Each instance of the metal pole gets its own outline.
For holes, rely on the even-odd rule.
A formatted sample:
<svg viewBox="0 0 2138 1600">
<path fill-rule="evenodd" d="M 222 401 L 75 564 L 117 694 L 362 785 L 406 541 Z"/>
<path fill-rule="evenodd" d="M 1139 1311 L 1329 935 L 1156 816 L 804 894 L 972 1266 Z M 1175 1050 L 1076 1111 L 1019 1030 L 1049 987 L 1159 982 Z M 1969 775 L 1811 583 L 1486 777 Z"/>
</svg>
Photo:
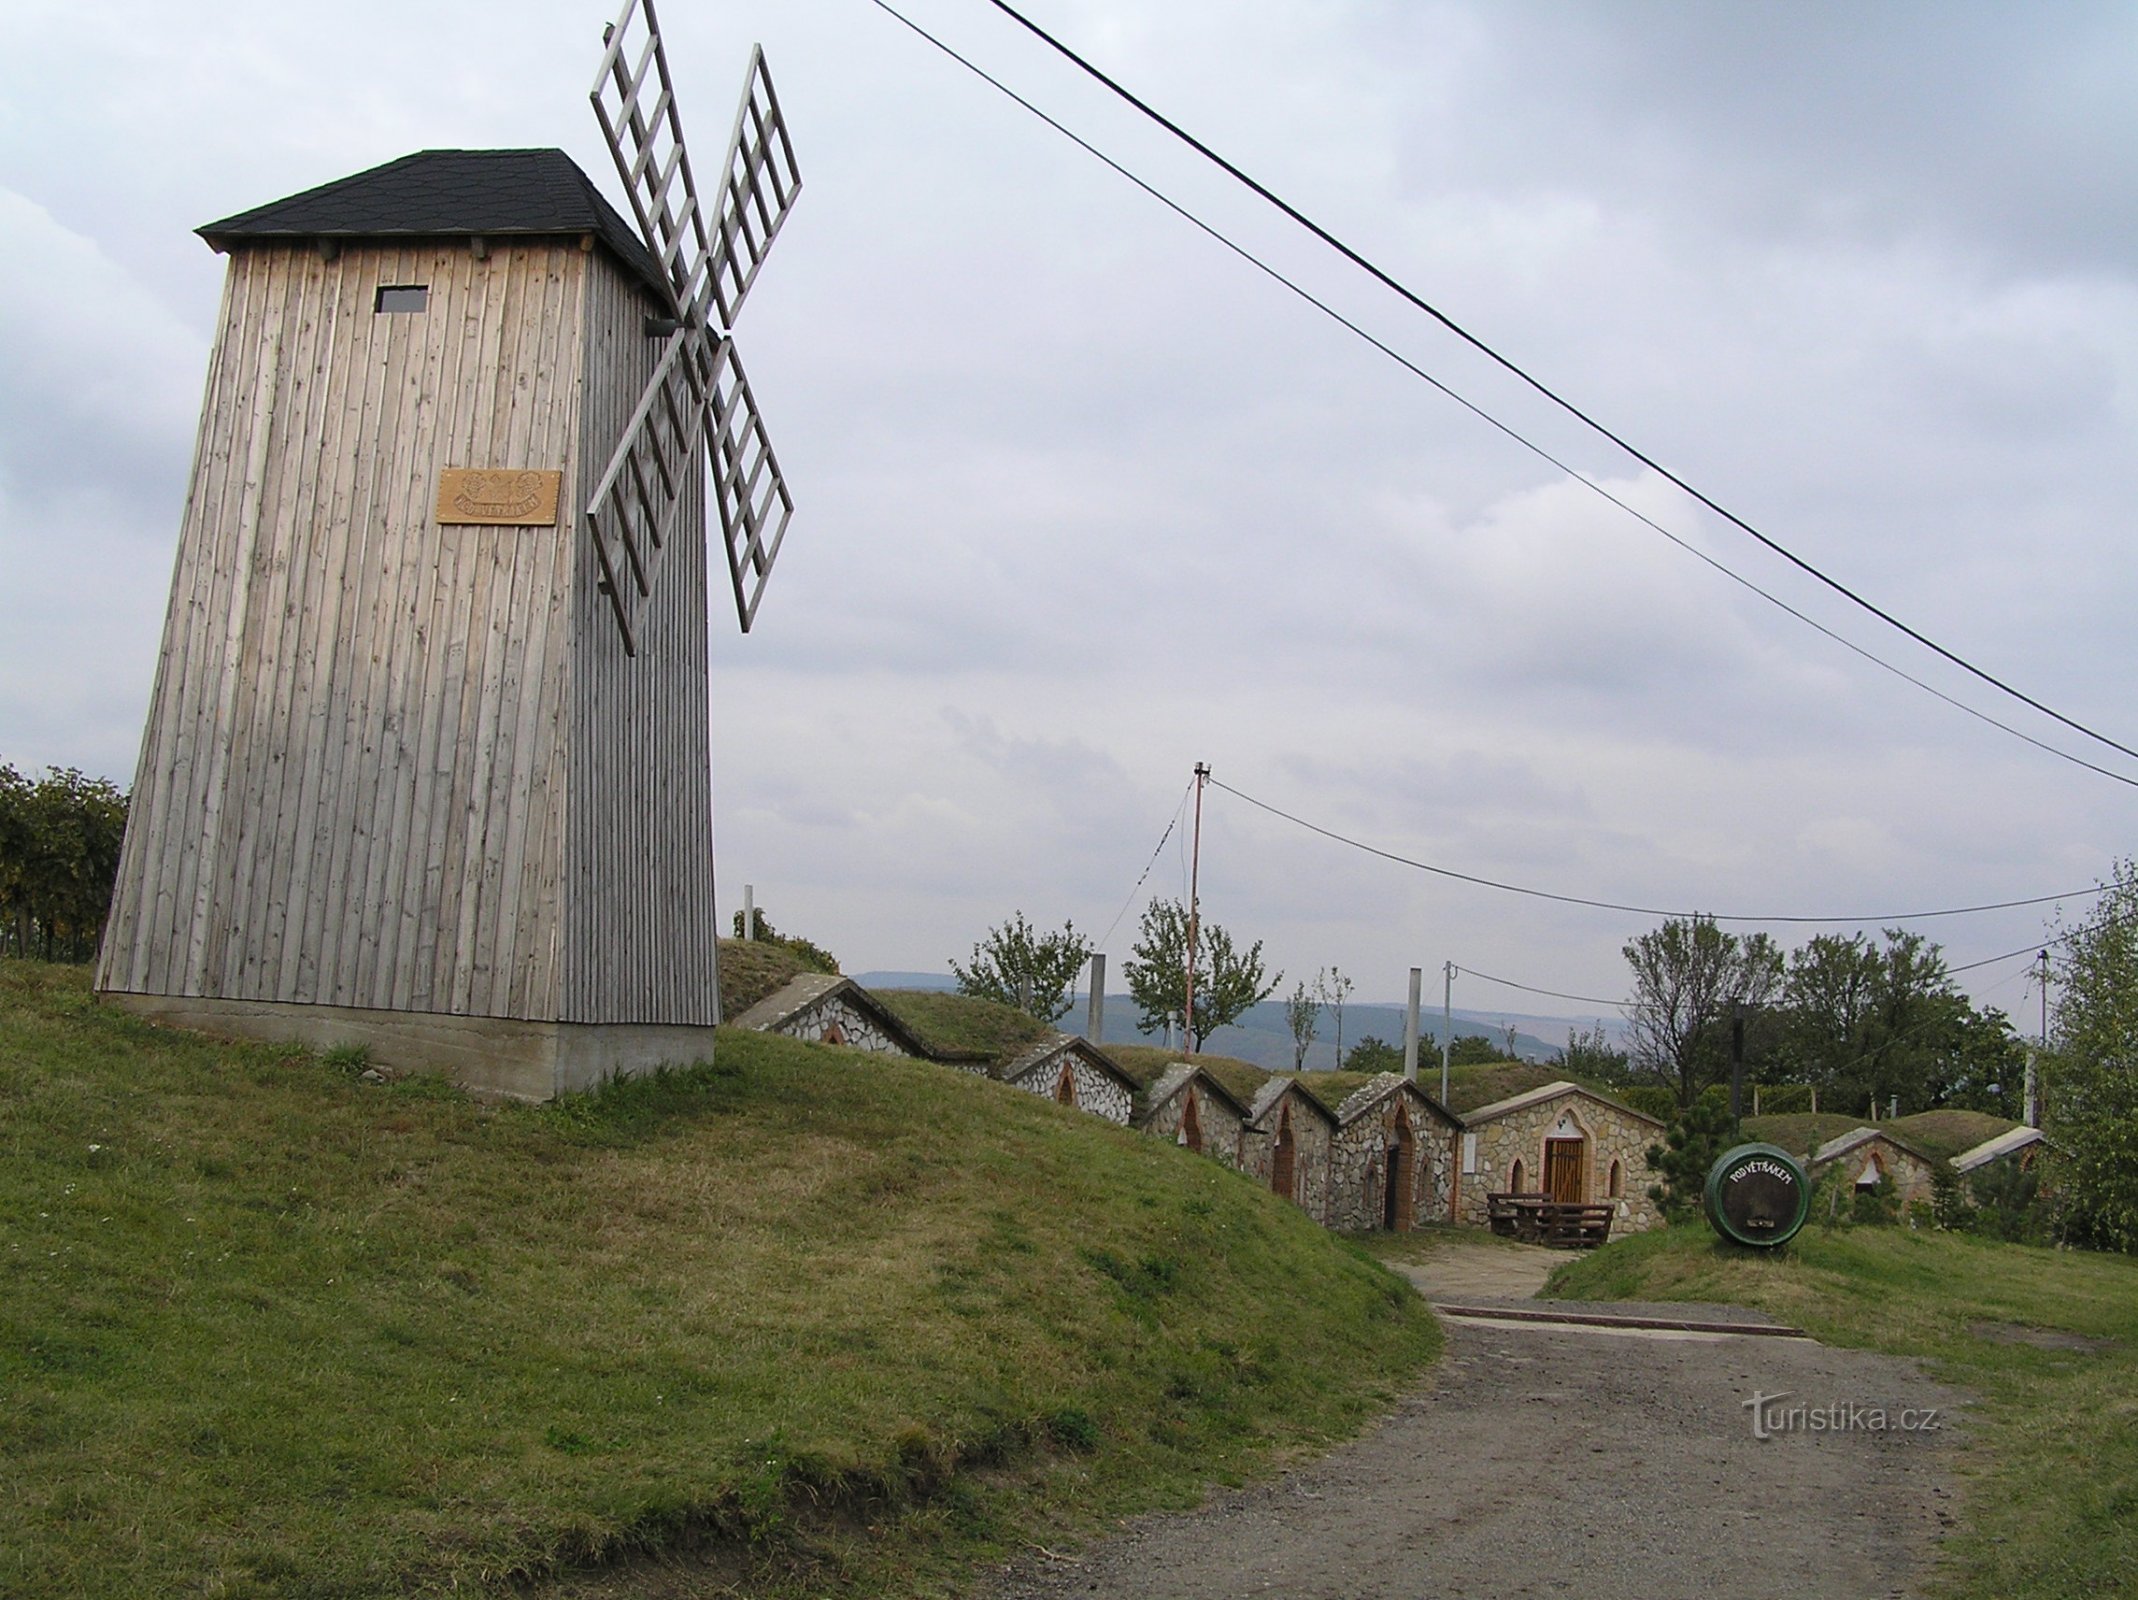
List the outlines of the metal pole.
<svg viewBox="0 0 2138 1600">
<path fill-rule="evenodd" d="M 755 939 L 754 886 L 745 883 L 743 895 L 743 924 L 741 938 L 747 942 Z"/>
<path fill-rule="evenodd" d="M 1452 982 L 1456 969 L 1452 961 L 1444 962 L 1444 986 L 1443 1025 L 1441 1035 L 1441 1102 L 1445 1107 L 1450 1093 L 1450 1067 L 1452 1034 L 1451 1011 Z"/>
<path fill-rule="evenodd" d="M 1740 1120 L 1742 1115 L 1745 1024 L 1742 1005 L 1732 1008 L 1731 1049 L 1730 1113 L 1733 1122 Z"/>
<path fill-rule="evenodd" d="M 2047 1006 L 2050 969 L 2049 953 L 2044 947 L 2038 954 L 2041 1018 L 2040 1040 L 2037 1049 L 2029 1059 L 2024 1080 L 2022 1113 L 2025 1125 L 2038 1128 L 2041 1124 L 2040 1107 L 2041 1090 L 2040 1067 L 2047 1050 Z"/>
<path fill-rule="evenodd" d="M 1419 1022 L 1422 976 L 1422 969 L 1414 966 L 1410 969 L 1404 1050 L 1404 1076 L 1407 1081 L 1416 1082 L 1419 1054 Z"/>
<path fill-rule="evenodd" d="M 1094 1045 L 1100 1044 L 1103 1030 L 1104 995 L 1107 956 L 1094 952 L 1090 959 L 1090 993 L 1088 1005 L 1086 1038 Z"/>
<path fill-rule="evenodd" d="M 1187 961 L 1183 1026 L 1184 1053 L 1198 1053 L 1200 1042 L 1193 1027 L 1193 1004 L 1199 928 L 1199 858 L 1201 805 L 1203 786 L 1211 772 L 1206 764 L 1198 762 L 1194 769 L 1195 808 L 1191 868 L 1190 902 L 1188 912 Z"/>
</svg>

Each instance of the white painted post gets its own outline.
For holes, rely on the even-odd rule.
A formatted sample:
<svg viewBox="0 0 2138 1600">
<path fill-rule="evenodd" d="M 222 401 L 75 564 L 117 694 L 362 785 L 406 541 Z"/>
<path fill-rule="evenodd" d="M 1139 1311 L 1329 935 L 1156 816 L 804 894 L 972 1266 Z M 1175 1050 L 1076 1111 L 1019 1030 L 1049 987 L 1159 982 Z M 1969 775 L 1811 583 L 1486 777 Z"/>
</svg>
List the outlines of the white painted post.
<svg viewBox="0 0 2138 1600">
<path fill-rule="evenodd" d="M 1094 1045 L 1101 1043 L 1103 1028 L 1104 994 L 1107 957 L 1103 954 L 1094 952 L 1090 959 L 1090 992 L 1088 1005 L 1086 1038 Z"/>
<path fill-rule="evenodd" d="M 1409 980 L 1404 1049 L 1404 1075 L 1406 1080 L 1415 1083 L 1418 1071 L 1419 1047 L 1419 1021 L 1422 979 L 1422 968 L 1413 966 L 1409 971 Z"/>
</svg>

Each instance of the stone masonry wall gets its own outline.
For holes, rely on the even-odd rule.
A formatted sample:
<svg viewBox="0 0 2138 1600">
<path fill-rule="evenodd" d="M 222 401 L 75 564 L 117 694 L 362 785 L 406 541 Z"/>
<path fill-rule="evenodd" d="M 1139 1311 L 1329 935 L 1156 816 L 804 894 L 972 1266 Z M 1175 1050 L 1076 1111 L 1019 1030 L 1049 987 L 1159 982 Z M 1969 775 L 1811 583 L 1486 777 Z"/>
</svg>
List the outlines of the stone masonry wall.
<svg viewBox="0 0 2138 1600">
<path fill-rule="evenodd" d="M 1126 1085 L 1074 1053 L 1049 1056 L 1012 1081 L 1018 1087 L 1050 1099 L 1055 1097 L 1064 1061 L 1070 1063 L 1077 1109 L 1124 1126 L 1131 1120 L 1132 1094 Z"/>
<path fill-rule="evenodd" d="M 826 996 L 777 1025 L 773 1032 L 810 1041 L 840 1043 L 850 1048 L 879 1053 L 901 1053 L 900 1047 L 863 1012 L 840 995 L 835 993 Z M 826 1039 L 835 1026 L 839 1034 Z"/>
<path fill-rule="evenodd" d="M 1460 1172 L 1460 1220 L 1480 1226 L 1487 1224 L 1487 1193 L 1508 1191 L 1515 1161 L 1523 1163 L 1523 1189 L 1535 1193 L 1543 1188 L 1545 1141 L 1563 1128 L 1577 1131 L 1586 1138 L 1583 1200 L 1594 1203 L 1615 1199 L 1613 1235 L 1661 1226 L 1662 1216 L 1646 1191 L 1655 1178 L 1646 1165 L 1646 1151 L 1661 1140 L 1661 1128 L 1585 1096 L 1567 1094 L 1526 1107 L 1467 1130 L 1476 1139 L 1476 1170 Z M 1613 1196 L 1609 1179 L 1614 1161 L 1620 1169 L 1619 1193 Z M 1458 1165 L 1463 1140 L 1458 1138 Z"/>
<path fill-rule="evenodd" d="M 1202 1153 L 1234 1169 L 1242 1163 L 1244 1120 L 1219 1098 L 1203 1092 L 1199 1085 L 1190 1083 L 1155 1108 L 1142 1131 L 1168 1142 L 1181 1142 L 1188 1098 L 1195 1097 L 1202 1140 Z"/>
<path fill-rule="evenodd" d="M 1850 1185 L 1857 1184 L 1875 1153 L 1884 1172 L 1893 1179 L 1898 1202 L 1903 1209 L 1918 1201 L 1929 1205 L 1933 1192 L 1933 1169 L 1930 1163 L 1880 1137 L 1869 1141 L 1820 1166 L 1812 1168 L 1808 1174 L 1814 1182 L 1837 1165 Z"/>
<path fill-rule="evenodd" d="M 1382 1229 L 1386 1220 L 1387 1151 L 1397 1138 L 1398 1107 L 1408 1104 L 1413 1156 L 1416 1163 L 1410 1214 L 1400 1227 L 1448 1220 L 1453 1173 L 1449 1125 L 1430 1114 L 1423 1106 L 1400 1093 L 1390 1095 L 1370 1112 L 1353 1118 L 1338 1132 L 1331 1144 L 1326 1225 L 1343 1231 Z"/>
<path fill-rule="evenodd" d="M 1326 1223 L 1328 1213 L 1331 1130 L 1322 1116 L 1299 1102 L 1302 1092 L 1292 1088 L 1266 1111 L 1259 1124 L 1247 1130 L 1242 1142 L 1242 1168 L 1266 1187 L 1271 1184 L 1277 1134 L 1285 1108 L 1289 1105 L 1295 1146 L 1295 1200 L 1314 1220 Z"/>
</svg>

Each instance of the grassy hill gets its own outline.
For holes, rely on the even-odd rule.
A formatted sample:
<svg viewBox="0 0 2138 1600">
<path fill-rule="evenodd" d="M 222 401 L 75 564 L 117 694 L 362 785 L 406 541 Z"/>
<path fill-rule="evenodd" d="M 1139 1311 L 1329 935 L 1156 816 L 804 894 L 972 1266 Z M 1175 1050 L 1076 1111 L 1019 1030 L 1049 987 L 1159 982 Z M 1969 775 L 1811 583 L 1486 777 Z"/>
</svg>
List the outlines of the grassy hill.
<svg viewBox="0 0 2138 1600">
<path fill-rule="evenodd" d="M 1759 1307 L 1832 1342 L 1925 1359 L 1939 1377 L 1981 1397 L 1969 1410 L 1961 1525 L 1941 1544 L 1939 1594 L 1958 1600 L 2079 1600 L 2138 1592 L 2138 1259 L 1999 1243 L 1968 1235 L 1884 1227 L 1807 1228 L 1785 1249 L 1769 1253 L 1723 1247 L 1703 1225 L 1632 1235 L 1557 1270 L 1545 1293 L 1586 1299 L 1707 1300 Z M 1876 1396 L 1843 1396 L 1868 1405 Z"/>
<path fill-rule="evenodd" d="M 1864 1117 L 1831 1113 L 1772 1114 L 1741 1119 L 1746 1136 L 1800 1154 L 1862 1126 L 1875 1126 L 1933 1159 L 1945 1160 L 2020 1125 L 2010 1119 L 1968 1110 L 1948 1109 L 1920 1112 L 1888 1122 L 1872 1124 Z"/>
<path fill-rule="evenodd" d="M 953 1069 L 753 1034 L 722 1034 L 717 1064 L 640 1079 L 550 1107 L 482 1107 L 431 1079 L 364 1083 L 360 1058 L 231 1045 L 156 1029 L 93 1003 L 82 971 L 0 963 L 0 1319 L 0 1594 L 297 1596 L 623 1592 L 644 1564 L 677 1563 L 756 1592 L 776 1584 L 870 1595 L 933 1592 L 980 1554 L 1068 1536 L 1137 1507 L 1178 1503 L 1357 1426 L 1437 1348 L 1432 1320 L 1410 1288 L 1281 1202 L 1209 1161 Z"/>
<path fill-rule="evenodd" d="M 794 953 L 770 941 L 758 940 L 723 939 L 717 942 L 722 1022 L 730 1022 L 798 976 L 812 970 Z"/>
<path fill-rule="evenodd" d="M 1741 1127 L 1746 1139 L 1771 1144 L 1798 1156 L 1808 1155 L 1818 1146 L 1866 1124 L 1865 1118 L 1835 1112 L 1769 1114 L 1741 1118 Z"/>
<path fill-rule="evenodd" d="M 2017 1121 L 1982 1112 L 1958 1109 L 1941 1109 L 1915 1113 L 1879 1126 L 1889 1127 L 1895 1136 L 1936 1159 L 1948 1159 L 2022 1125 Z"/>
<path fill-rule="evenodd" d="M 904 1023 L 938 1060 L 1002 1065 L 1053 1035 L 1055 1029 L 1016 1007 L 945 991 L 883 989 L 869 992 Z"/>
</svg>

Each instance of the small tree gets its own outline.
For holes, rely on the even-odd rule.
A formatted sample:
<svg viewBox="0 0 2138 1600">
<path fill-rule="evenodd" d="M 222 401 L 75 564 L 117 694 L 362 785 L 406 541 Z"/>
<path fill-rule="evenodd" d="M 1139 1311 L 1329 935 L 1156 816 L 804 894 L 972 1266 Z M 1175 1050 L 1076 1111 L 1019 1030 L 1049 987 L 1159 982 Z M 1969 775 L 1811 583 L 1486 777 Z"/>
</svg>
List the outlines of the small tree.
<svg viewBox="0 0 2138 1600">
<path fill-rule="evenodd" d="M 1360 1039 L 1342 1063 L 1345 1070 L 1367 1073 L 1400 1072 L 1403 1066 L 1403 1050 L 1399 1047 L 1370 1034 Z"/>
<path fill-rule="evenodd" d="M 34 783 L 11 766 L 0 763 L 0 952 L 59 961 L 83 961 L 93 957 L 110 907 L 127 811 L 127 798 L 106 780 L 88 778 L 75 769 L 52 769 Z"/>
<path fill-rule="evenodd" d="M 1241 953 L 1226 928 L 1204 921 L 1199 930 L 1194 981 L 1194 1016 L 1187 1017 L 1187 910 L 1179 901 L 1155 900 L 1146 908 L 1124 975 L 1139 1012 L 1138 1029 L 1146 1034 L 1164 1029 L 1169 1044 L 1177 1026 L 1185 1048 L 1198 1051 L 1210 1031 L 1227 1024 L 1273 993 L 1283 974 L 1265 974 L 1260 940 Z"/>
<path fill-rule="evenodd" d="M 1008 1005 L 1026 1007 L 1033 1016 L 1050 1023 L 1061 1017 L 1072 1004 L 1073 984 L 1091 955 L 1090 943 L 1074 931 L 1072 920 L 1057 932 L 1039 933 L 1019 910 L 1010 922 L 990 929 L 985 939 L 974 946 L 971 966 L 949 961 L 960 993 Z M 1022 990 L 1029 985 L 1028 1006 Z"/>
<path fill-rule="evenodd" d="M 1475 1034 L 1458 1034 L 1451 1041 L 1448 1054 L 1451 1066 L 1496 1064 L 1512 1058 L 1504 1057 L 1486 1036 Z"/>
<path fill-rule="evenodd" d="M 1691 1108 L 1704 1088 L 1727 1075 L 1729 1022 L 1735 1007 L 1753 1011 L 1765 1005 L 1782 984 L 1783 960 L 1780 951 L 1763 932 L 1741 937 L 1721 932 L 1711 917 L 1669 920 L 1659 929 L 1631 941 L 1623 948 L 1634 978 L 1631 1035 L 1633 1065 L 1673 1086 L 1680 1108 Z"/>
<path fill-rule="evenodd" d="M 1667 1130 L 1664 1143 L 1650 1148 L 1646 1155 L 1647 1166 L 1662 1179 L 1647 1192 L 1672 1220 L 1680 1220 L 1700 1213 L 1706 1180 L 1716 1160 L 1739 1140 L 1738 1123 L 1730 1116 L 1726 1099 L 1718 1095 L 1703 1095 L 1693 1106 L 1683 1109 Z"/>
<path fill-rule="evenodd" d="M 1612 1048 L 1600 1020 L 1590 1032 L 1580 1032 L 1570 1028 L 1567 1045 L 1559 1055 L 1557 1065 L 1571 1077 L 1612 1086 L 1623 1085 L 1628 1075 L 1629 1059 L 1626 1052 Z"/>
<path fill-rule="evenodd" d="M 2072 1240 L 2124 1251 L 2138 1251 L 2138 864 L 2119 860 L 2087 920 L 2069 936 L 2054 1020 L 2054 1050 L 2044 1063 L 2045 1131 L 2060 1148 L 2055 1179 Z"/>
<path fill-rule="evenodd" d="M 1318 974 L 1312 988 L 1305 979 L 1298 980 L 1285 1005 L 1287 1023 L 1293 1037 L 1295 1049 L 1294 1071 L 1303 1070 L 1306 1055 L 1316 1033 L 1321 1006 L 1320 993 L 1325 974 Z"/>
<path fill-rule="evenodd" d="M 1335 1024 L 1335 1058 L 1339 1066 L 1343 1059 L 1342 1032 L 1342 1017 L 1345 1003 L 1354 987 L 1353 980 L 1342 974 L 1338 968 L 1332 965 L 1323 976 L 1317 978 L 1317 988 L 1322 1000 L 1332 1011 Z"/>
</svg>

